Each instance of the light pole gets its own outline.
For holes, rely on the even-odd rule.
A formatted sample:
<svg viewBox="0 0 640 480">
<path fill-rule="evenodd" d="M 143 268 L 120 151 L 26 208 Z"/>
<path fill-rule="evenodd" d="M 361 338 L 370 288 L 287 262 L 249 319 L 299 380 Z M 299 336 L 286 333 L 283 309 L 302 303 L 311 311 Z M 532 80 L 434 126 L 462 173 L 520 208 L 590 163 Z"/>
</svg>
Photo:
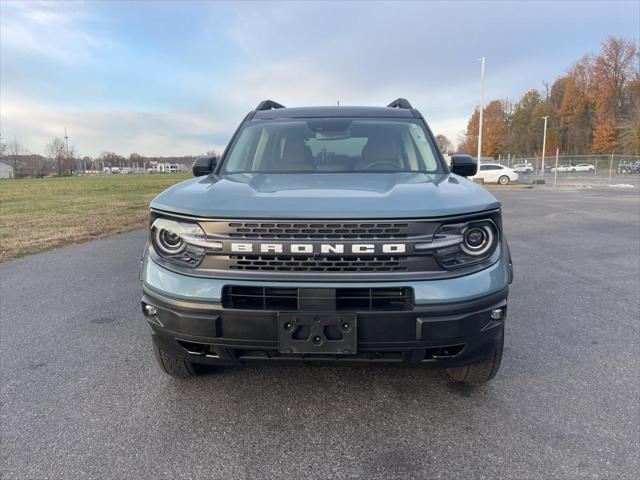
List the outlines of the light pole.
<svg viewBox="0 0 640 480">
<path fill-rule="evenodd" d="M 483 119 L 484 90 L 485 59 L 485 57 L 481 57 L 480 60 L 481 64 L 480 87 L 480 96 L 479 119 L 478 143 L 477 156 L 477 168 L 480 172 L 481 160 L 482 135 Z"/>
<path fill-rule="evenodd" d="M 542 153 L 540 171 L 542 174 L 543 179 L 544 177 L 544 162 L 546 143 L 546 139 L 547 121 L 549 117 L 550 116 L 546 116 L 542 117 L 544 120 L 544 129 L 543 138 Z"/>
</svg>

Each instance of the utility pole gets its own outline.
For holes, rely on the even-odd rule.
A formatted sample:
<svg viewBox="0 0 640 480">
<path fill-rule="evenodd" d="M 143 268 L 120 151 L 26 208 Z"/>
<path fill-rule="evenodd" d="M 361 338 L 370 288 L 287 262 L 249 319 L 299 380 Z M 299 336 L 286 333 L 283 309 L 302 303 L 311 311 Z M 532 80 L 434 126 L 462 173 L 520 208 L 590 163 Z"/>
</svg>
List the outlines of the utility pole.
<svg viewBox="0 0 640 480">
<path fill-rule="evenodd" d="M 613 166 L 614 156 L 614 152 L 612 151 L 610 163 L 609 178 L 608 183 L 609 187 L 611 185 L 612 175 Z"/>
<path fill-rule="evenodd" d="M 65 136 L 64 136 L 66 148 L 67 160 L 70 161 L 69 156 L 68 138 L 69 138 L 67 134 L 67 129 L 65 125 Z M 71 167 L 71 175 L 73 175 L 73 167 L 72 163 L 70 163 Z"/>
<path fill-rule="evenodd" d="M 558 170 L 559 152 L 559 148 L 557 148 L 556 151 L 555 165 L 554 176 L 554 187 L 556 186 L 557 180 Z"/>
<path fill-rule="evenodd" d="M 484 86 L 485 64 L 485 58 L 484 56 L 479 59 L 481 63 L 480 88 L 480 96 L 479 119 L 478 144 L 477 155 L 477 159 L 478 171 L 480 171 L 481 162 L 481 158 L 482 136 L 483 118 L 484 98 Z"/>
<path fill-rule="evenodd" d="M 542 174 L 542 178 L 544 178 L 544 161 L 545 157 L 546 139 L 547 123 L 549 116 L 546 116 L 542 117 L 544 120 L 544 131 L 543 136 L 542 155 L 541 160 L 540 171 Z"/>
</svg>

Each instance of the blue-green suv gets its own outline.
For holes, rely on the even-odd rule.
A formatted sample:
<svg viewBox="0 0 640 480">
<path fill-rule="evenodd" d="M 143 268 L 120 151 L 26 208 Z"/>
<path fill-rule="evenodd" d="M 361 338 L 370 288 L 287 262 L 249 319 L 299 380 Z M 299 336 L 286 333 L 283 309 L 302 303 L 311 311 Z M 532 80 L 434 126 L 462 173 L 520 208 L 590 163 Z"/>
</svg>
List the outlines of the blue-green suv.
<svg viewBox="0 0 640 480">
<path fill-rule="evenodd" d="M 446 367 L 454 380 L 480 384 L 493 378 L 501 362 L 508 289 L 512 276 L 510 256 L 502 228 L 500 203 L 485 189 L 464 177 L 476 174 L 477 164 L 469 155 L 454 155 L 448 168 L 422 115 L 402 98 L 385 107 L 334 107 L 288 108 L 267 99 L 245 117 L 220 159 L 205 156 L 194 163 L 195 178 L 178 184 L 163 192 L 151 202 L 149 239 L 142 263 L 143 311 L 152 330 L 156 357 L 163 371 L 177 377 L 192 376 L 216 366 L 240 365 L 250 361 L 396 362 Z"/>
</svg>

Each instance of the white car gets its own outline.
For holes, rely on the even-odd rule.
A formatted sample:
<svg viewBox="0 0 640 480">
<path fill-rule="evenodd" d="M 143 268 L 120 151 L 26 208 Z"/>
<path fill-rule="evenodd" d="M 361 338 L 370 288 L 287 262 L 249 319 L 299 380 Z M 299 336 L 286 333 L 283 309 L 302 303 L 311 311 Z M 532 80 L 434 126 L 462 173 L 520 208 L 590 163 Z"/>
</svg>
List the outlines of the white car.
<svg viewBox="0 0 640 480">
<path fill-rule="evenodd" d="M 482 178 L 485 183 L 498 183 L 505 186 L 511 182 L 517 181 L 519 177 L 517 172 L 512 169 L 496 163 L 481 163 L 480 169 L 473 178 Z"/>
<path fill-rule="evenodd" d="M 532 173 L 534 170 L 532 164 L 524 163 L 520 164 L 516 164 L 511 167 L 515 172 L 522 173 Z"/>
<path fill-rule="evenodd" d="M 595 169 L 594 165 L 583 163 L 581 164 L 575 165 L 572 170 L 578 172 L 582 171 L 593 172 Z"/>
<path fill-rule="evenodd" d="M 553 167 L 551 168 L 551 172 L 569 172 L 573 171 L 574 167 L 572 165 L 564 164 L 566 165 L 561 165 L 557 167 Z"/>
</svg>

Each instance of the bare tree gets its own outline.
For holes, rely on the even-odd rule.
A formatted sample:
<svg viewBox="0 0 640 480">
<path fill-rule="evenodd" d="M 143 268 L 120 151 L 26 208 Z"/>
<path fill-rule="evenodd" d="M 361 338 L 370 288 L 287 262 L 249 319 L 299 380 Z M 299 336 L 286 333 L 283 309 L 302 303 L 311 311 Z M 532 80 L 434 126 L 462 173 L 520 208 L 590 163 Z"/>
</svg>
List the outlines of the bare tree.
<svg viewBox="0 0 640 480">
<path fill-rule="evenodd" d="M 57 165 L 58 175 L 61 176 L 63 175 L 63 167 L 65 166 L 67 155 L 66 147 L 64 139 L 60 137 L 56 137 L 45 147 L 45 151 L 47 156 L 56 161 Z"/>
<path fill-rule="evenodd" d="M 21 143 L 20 143 L 15 139 L 6 145 L 7 156 L 11 162 L 14 170 L 14 178 L 18 178 L 18 166 L 19 156 L 23 155 L 27 155 L 29 152 L 25 149 Z"/>
<path fill-rule="evenodd" d="M 443 154 L 449 154 L 453 151 L 453 146 L 451 142 L 445 135 L 440 134 L 436 136 L 436 143 L 438 147 Z"/>
<path fill-rule="evenodd" d="M 140 154 L 136 153 L 131 153 L 129 157 L 129 167 L 133 167 L 137 170 L 140 166 L 141 164 L 144 165 L 144 160 L 142 156 Z"/>
</svg>

